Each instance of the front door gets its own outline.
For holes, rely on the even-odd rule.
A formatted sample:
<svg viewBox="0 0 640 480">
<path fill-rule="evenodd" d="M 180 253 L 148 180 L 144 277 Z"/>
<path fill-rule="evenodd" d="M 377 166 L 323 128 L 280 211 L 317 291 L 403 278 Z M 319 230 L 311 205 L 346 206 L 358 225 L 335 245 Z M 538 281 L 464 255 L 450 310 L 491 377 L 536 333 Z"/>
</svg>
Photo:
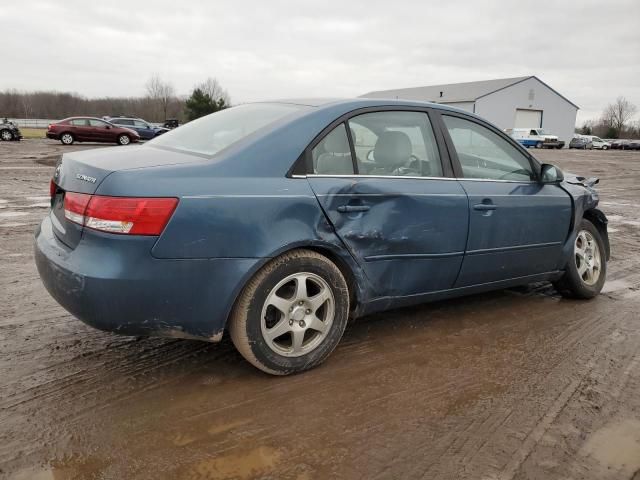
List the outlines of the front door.
<svg viewBox="0 0 640 480">
<path fill-rule="evenodd" d="M 558 185 L 539 183 L 535 166 L 529 158 L 501 134 L 472 119 L 452 114 L 442 114 L 442 119 L 458 170 L 461 184 L 469 197 L 469 234 L 465 256 L 456 287 L 470 286 L 555 271 L 559 268 L 562 257 L 562 248 L 569 232 L 572 214 L 572 206 L 569 194 Z"/>
<path fill-rule="evenodd" d="M 405 111 L 384 111 L 359 114 L 336 126 L 310 151 L 308 181 L 335 230 L 381 296 L 406 296 L 448 289 L 453 286 L 461 265 L 467 236 L 468 216 L 467 196 L 460 184 L 449 176 L 441 161 L 439 149 L 427 112 Z"/>
</svg>

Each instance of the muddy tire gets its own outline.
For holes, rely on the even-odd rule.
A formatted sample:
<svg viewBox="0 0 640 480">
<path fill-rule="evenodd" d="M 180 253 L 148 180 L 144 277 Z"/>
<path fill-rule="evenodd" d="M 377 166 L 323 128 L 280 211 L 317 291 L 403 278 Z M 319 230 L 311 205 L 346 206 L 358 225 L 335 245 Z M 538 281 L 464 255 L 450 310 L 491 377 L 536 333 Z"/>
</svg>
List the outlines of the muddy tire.
<svg viewBox="0 0 640 480">
<path fill-rule="evenodd" d="M 60 140 L 62 144 L 66 145 L 70 145 L 74 143 L 75 139 L 73 135 L 71 133 L 65 132 L 60 136 Z"/>
<path fill-rule="evenodd" d="M 120 145 L 127 145 L 131 143 L 131 140 L 129 136 L 125 134 L 120 134 L 117 139 L 117 143 Z"/>
<path fill-rule="evenodd" d="M 589 220 L 583 218 L 574 245 L 574 254 L 568 263 L 563 277 L 553 284 L 563 296 L 570 298 L 589 299 L 598 295 L 602 289 L 606 279 L 606 253 L 604 241 L 596 227 Z"/>
<path fill-rule="evenodd" d="M 229 329 L 232 341 L 243 357 L 260 370 L 273 375 L 286 375 L 311 369 L 324 361 L 339 343 L 347 324 L 349 312 L 349 291 L 344 277 L 336 265 L 327 258 L 313 251 L 301 249 L 286 253 L 274 259 L 257 272 L 244 288 L 233 309 L 229 322 Z"/>
</svg>

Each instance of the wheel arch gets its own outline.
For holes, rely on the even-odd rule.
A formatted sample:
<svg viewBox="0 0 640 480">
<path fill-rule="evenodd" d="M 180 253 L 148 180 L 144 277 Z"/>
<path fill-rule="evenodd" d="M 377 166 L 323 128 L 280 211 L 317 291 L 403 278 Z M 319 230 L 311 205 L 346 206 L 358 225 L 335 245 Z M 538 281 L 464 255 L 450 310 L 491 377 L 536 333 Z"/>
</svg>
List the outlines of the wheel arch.
<svg viewBox="0 0 640 480">
<path fill-rule="evenodd" d="M 586 210 L 583 215 L 583 218 L 590 221 L 597 229 L 602 239 L 605 244 L 606 254 L 606 260 L 608 261 L 610 258 L 610 246 L 607 227 L 608 221 L 605 214 L 600 210 L 596 208 L 591 208 L 593 209 Z"/>
<path fill-rule="evenodd" d="M 242 279 L 233 293 L 229 308 L 226 314 L 225 325 L 226 330 L 228 320 L 244 289 L 250 280 L 267 264 L 273 259 L 292 251 L 303 249 L 310 250 L 325 256 L 337 266 L 345 278 L 349 289 L 351 315 L 357 316 L 361 305 L 372 295 L 372 291 L 362 271 L 350 254 L 340 247 L 331 243 L 320 241 L 298 242 L 284 246 L 275 251 L 268 257 L 263 258 L 253 266 Z"/>
</svg>

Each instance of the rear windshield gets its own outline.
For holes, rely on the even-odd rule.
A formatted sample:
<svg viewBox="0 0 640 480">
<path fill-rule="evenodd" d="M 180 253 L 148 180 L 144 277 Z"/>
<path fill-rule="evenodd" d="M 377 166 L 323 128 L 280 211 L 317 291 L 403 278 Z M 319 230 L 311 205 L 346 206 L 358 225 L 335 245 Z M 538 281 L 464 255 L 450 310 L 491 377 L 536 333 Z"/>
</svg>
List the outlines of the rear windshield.
<svg viewBox="0 0 640 480">
<path fill-rule="evenodd" d="M 257 130 L 275 122 L 285 116 L 306 107 L 301 105 L 269 103 L 255 103 L 242 105 L 226 109 L 206 116 L 183 125 L 152 140 L 149 145 L 166 147 L 188 152 L 206 155 L 213 155 L 246 137 Z"/>
</svg>

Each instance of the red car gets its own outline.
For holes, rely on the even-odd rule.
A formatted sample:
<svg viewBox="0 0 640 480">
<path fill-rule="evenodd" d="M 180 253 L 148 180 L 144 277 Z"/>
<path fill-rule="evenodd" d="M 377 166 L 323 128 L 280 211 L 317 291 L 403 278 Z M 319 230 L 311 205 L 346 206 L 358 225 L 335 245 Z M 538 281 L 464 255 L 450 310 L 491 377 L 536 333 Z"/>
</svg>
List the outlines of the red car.
<svg viewBox="0 0 640 480">
<path fill-rule="evenodd" d="M 46 134 L 47 138 L 59 140 L 66 145 L 72 145 L 75 141 L 84 142 L 93 142 L 116 143 L 122 145 L 127 145 L 130 143 L 139 141 L 140 137 L 138 133 L 130 129 L 117 126 L 101 119 L 88 117 L 70 117 L 54 124 L 50 124 Z"/>
</svg>

